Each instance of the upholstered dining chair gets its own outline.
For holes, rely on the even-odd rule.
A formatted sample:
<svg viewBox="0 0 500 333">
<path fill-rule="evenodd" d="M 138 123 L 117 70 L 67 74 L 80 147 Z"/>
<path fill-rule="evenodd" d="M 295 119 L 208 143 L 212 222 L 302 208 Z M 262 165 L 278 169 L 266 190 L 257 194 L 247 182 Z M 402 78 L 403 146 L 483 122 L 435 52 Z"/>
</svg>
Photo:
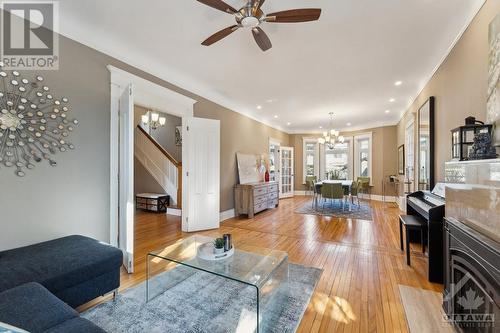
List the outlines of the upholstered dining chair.
<svg viewBox="0 0 500 333">
<path fill-rule="evenodd" d="M 344 210 L 344 190 L 341 183 L 324 183 L 322 186 L 321 190 L 321 194 L 324 201 L 323 202 L 323 212 L 324 210 L 324 206 L 327 199 L 334 200 L 340 200 L 342 203 L 342 207 Z"/>
<path fill-rule="evenodd" d="M 305 183 L 306 181 L 306 192 L 311 192 L 314 196 L 314 187 L 317 181 L 317 177 L 315 176 L 306 176 Z"/>
<path fill-rule="evenodd" d="M 360 203 L 358 193 L 359 195 L 359 191 L 361 184 L 361 183 L 357 181 L 353 181 L 351 187 L 350 196 L 351 202 L 354 206 L 354 198 L 356 198 L 358 208 L 360 208 Z"/>
<path fill-rule="evenodd" d="M 371 199 L 370 182 L 370 177 L 358 177 L 357 180 L 359 186 L 358 188 L 358 192 L 363 194 L 367 194 L 369 195 L 369 199 Z"/>
</svg>

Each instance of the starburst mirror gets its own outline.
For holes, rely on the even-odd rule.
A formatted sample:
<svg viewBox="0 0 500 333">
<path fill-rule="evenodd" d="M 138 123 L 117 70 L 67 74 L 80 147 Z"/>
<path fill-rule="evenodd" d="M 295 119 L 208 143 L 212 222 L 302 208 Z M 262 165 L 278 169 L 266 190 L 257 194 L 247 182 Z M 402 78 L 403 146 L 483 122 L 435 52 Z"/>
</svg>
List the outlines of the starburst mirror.
<svg viewBox="0 0 500 333">
<path fill-rule="evenodd" d="M 46 160 L 52 166 L 56 166 L 57 162 L 53 158 L 56 153 L 74 149 L 74 145 L 67 140 L 78 121 L 74 119 L 68 119 L 69 107 L 69 100 L 65 97 L 58 99 L 44 82 L 43 76 L 37 76 L 31 80 L 22 77 L 20 73 L 16 71 L 7 72 L 4 68 L 4 64 L 0 62 L 0 167 L 14 168 L 16 176 L 22 177 L 26 175 L 25 170 L 34 168 L 36 163 Z"/>
</svg>

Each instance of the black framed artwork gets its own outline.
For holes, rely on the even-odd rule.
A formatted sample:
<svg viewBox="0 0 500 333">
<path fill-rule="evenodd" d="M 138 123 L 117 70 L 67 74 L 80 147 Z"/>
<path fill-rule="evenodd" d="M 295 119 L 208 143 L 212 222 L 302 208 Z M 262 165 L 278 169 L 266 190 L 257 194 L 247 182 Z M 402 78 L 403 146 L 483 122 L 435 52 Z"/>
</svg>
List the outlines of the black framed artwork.
<svg viewBox="0 0 500 333">
<path fill-rule="evenodd" d="M 405 175 L 405 151 L 404 144 L 398 147 L 398 174 L 401 175 Z"/>
</svg>

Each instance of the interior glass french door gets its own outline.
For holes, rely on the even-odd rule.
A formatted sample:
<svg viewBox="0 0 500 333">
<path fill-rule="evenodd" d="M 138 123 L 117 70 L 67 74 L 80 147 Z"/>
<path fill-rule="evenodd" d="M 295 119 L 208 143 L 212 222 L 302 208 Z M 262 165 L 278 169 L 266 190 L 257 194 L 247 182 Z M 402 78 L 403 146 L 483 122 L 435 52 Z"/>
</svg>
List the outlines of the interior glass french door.
<svg viewBox="0 0 500 333">
<path fill-rule="evenodd" d="M 292 197 L 294 193 L 294 147 L 280 147 L 280 169 L 281 169 L 279 182 L 280 184 L 280 198 Z"/>
</svg>

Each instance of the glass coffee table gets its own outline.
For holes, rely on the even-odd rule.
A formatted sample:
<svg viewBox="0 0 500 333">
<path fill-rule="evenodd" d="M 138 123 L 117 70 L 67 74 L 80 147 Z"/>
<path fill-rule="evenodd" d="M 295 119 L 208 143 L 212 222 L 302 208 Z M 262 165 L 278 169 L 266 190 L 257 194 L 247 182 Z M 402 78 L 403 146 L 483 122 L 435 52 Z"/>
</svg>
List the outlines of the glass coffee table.
<svg viewBox="0 0 500 333">
<path fill-rule="evenodd" d="M 272 320 L 271 316 L 279 311 L 287 297 L 289 272 L 288 265 L 288 253 L 281 251 L 252 247 L 250 251 L 239 250 L 236 243 L 233 255 L 221 260 L 209 260 L 201 259 L 198 255 L 199 248 L 204 244 L 213 242 L 215 238 L 199 235 L 194 235 L 179 241 L 163 249 L 148 253 L 147 262 L 146 301 L 149 302 L 169 289 L 199 272 L 205 272 L 240 283 L 242 288 L 250 286 L 255 289 L 256 305 L 256 332 L 261 331 Z"/>
</svg>

